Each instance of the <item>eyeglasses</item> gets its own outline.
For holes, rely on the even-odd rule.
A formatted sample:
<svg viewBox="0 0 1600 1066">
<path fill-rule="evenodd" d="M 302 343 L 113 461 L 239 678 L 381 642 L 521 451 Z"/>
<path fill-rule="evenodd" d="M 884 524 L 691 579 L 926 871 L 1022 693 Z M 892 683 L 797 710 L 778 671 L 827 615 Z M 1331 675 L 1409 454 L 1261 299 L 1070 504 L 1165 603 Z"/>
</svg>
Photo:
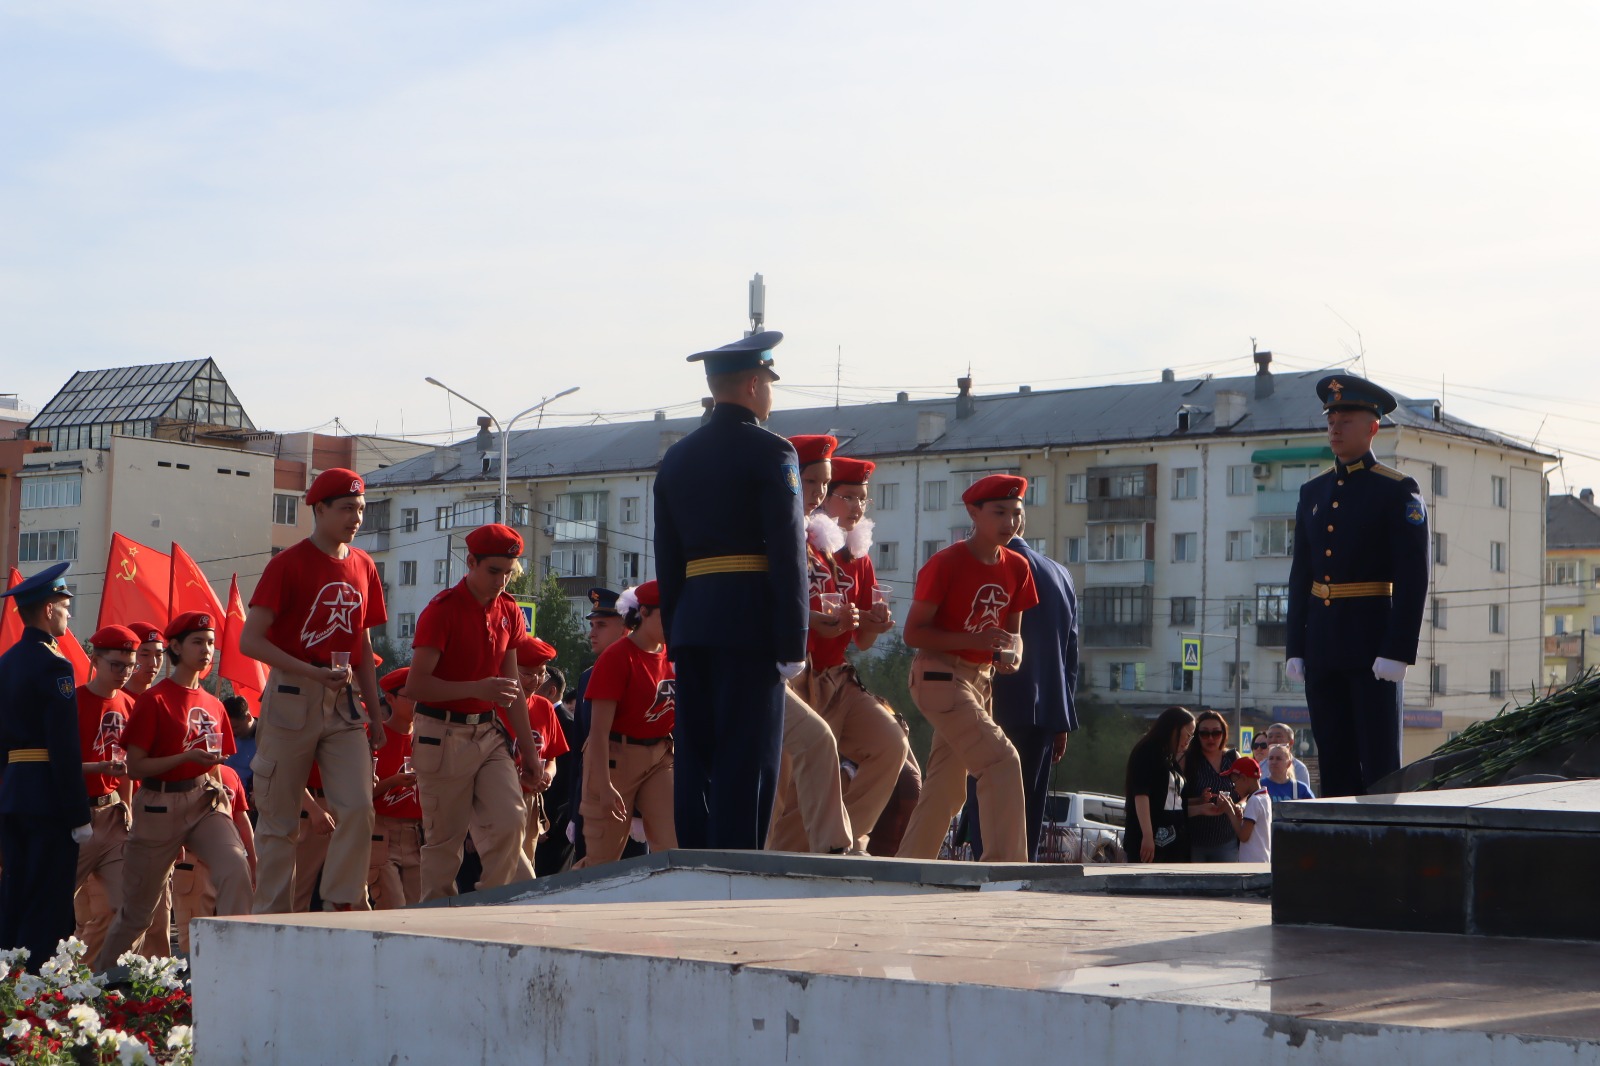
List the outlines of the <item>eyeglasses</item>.
<svg viewBox="0 0 1600 1066">
<path fill-rule="evenodd" d="M 1197 731 L 1197 736 L 1204 737 L 1220 737 L 1224 735 L 1224 731 L 1220 729 L 1203 729 Z"/>
<path fill-rule="evenodd" d="M 102 660 L 103 665 L 111 672 L 120 674 L 125 673 L 130 673 L 136 669 L 137 665 L 135 662 L 121 662 L 110 660 Z"/>
<path fill-rule="evenodd" d="M 1258 750 L 1270 747 L 1270 741 L 1260 740 L 1252 743 L 1252 750 Z"/>
<path fill-rule="evenodd" d="M 864 509 L 871 505 L 874 501 L 871 497 L 856 497 L 830 492 L 829 495 L 853 505 L 858 505 Z"/>
</svg>

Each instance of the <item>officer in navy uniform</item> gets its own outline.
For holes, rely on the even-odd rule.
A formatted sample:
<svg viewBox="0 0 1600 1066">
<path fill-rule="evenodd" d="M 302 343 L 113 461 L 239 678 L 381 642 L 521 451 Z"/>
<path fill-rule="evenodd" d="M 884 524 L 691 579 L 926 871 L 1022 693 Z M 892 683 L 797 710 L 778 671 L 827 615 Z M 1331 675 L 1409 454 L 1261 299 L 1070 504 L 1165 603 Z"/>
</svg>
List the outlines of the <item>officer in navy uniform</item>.
<svg viewBox="0 0 1600 1066">
<path fill-rule="evenodd" d="M 92 836 L 91 815 L 83 773 L 72 665 L 59 650 L 55 640 L 68 634 L 71 595 L 62 576 L 71 564 L 61 562 L 0 594 L 13 598 L 25 627 L 17 643 L 0 658 L 0 759 L 5 765 L 0 785 L 0 948 L 26 947 L 30 954 L 25 967 L 34 973 L 75 930 L 74 893 L 79 844 Z"/>
<path fill-rule="evenodd" d="M 1415 662 L 1429 579 L 1429 530 L 1425 503 L 1415 480 L 1377 462 L 1370 448 L 1384 416 L 1396 408 L 1396 400 L 1381 387 L 1353 375 L 1334 374 L 1320 380 L 1316 390 L 1324 405 L 1335 466 L 1302 486 L 1299 495 L 1287 617 L 1286 672 L 1291 681 L 1304 679 L 1324 797 L 1359 795 L 1400 766 L 1403 684 L 1407 665 Z"/>
<path fill-rule="evenodd" d="M 655 549 L 667 644 L 677 675 L 675 742 L 675 821 L 679 847 L 760 850 L 766 838 L 778 779 L 786 680 L 804 668 L 809 596 L 797 455 L 788 441 L 758 425 L 772 411 L 773 349 L 783 334 L 768 330 L 688 359 L 703 362 L 715 405 L 707 422 L 667 450 L 654 485 L 656 508 Z"/>
</svg>

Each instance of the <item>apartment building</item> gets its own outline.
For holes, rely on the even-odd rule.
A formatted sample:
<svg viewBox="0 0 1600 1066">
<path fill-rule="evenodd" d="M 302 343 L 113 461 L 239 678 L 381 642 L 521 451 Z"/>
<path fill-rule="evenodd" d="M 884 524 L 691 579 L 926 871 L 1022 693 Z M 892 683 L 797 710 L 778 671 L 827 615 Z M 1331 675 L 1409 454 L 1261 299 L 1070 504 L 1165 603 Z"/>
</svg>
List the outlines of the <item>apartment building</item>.
<svg viewBox="0 0 1600 1066">
<path fill-rule="evenodd" d="M 1577 495 L 1550 496 L 1547 505 L 1547 552 L 1544 577 L 1543 688 L 1547 690 L 1577 679 L 1587 668 L 1600 662 L 1595 646 L 1596 633 L 1600 631 L 1600 508 L 1596 508 L 1593 490 L 1585 488 Z"/>
</svg>

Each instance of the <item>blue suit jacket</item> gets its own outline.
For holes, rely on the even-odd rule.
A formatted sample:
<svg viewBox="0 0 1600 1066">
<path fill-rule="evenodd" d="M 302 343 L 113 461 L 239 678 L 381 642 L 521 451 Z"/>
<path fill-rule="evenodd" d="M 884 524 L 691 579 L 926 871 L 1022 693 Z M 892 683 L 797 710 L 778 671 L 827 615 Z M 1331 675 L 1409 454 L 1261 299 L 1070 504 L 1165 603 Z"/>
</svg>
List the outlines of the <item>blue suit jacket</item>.
<svg viewBox="0 0 1600 1066">
<path fill-rule="evenodd" d="M 58 651 L 52 639 L 42 630 L 27 626 L 18 642 L 0 658 L 0 763 L 5 777 L 0 782 L 0 813 L 56 819 L 69 828 L 88 824 L 90 817 L 78 730 L 76 684 L 71 663 Z M 22 749 L 45 749 L 48 760 L 4 764 L 12 752 Z"/>
<path fill-rule="evenodd" d="M 1004 729 L 1016 726 L 1033 726 L 1051 733 L 1074 731 L 1078 728 L 1074 697 L 1079 665 L 1078 616 L 1075 593 L 1069 572 L 1063 565 L 1034 551 L 1021 537 L 1013 538 L 1008 547 L 1028 560 L 1040 602 L 1036 607 L 1022 612 L 1023 661 L 1016 674 L 996 674 L 993 681 L 994 719 Z"/>
</svg>

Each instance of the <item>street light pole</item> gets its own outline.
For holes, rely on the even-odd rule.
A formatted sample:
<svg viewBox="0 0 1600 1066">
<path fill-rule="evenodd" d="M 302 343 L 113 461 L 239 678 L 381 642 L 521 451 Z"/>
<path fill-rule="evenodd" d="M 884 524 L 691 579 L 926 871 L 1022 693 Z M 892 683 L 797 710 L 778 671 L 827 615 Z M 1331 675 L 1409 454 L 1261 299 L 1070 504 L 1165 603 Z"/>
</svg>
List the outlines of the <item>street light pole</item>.
<svg viewBox="0 0 1600 1066">
<path fill-rule="evenodd" d="M 504 424 L 488 409 L 432 377 L 428 376 L 425 380 L 480 411 L 492 421 L 499 432 L 500 442 L 499 498 L 497 521 L 510 525 L 508 489 L 508 463 L 509 433 L 516 423 L 526 416 L 542 410 L 548 403 L 579 391 L 579 387 L 570 387 L 517 414 Z"/>
</svg>

